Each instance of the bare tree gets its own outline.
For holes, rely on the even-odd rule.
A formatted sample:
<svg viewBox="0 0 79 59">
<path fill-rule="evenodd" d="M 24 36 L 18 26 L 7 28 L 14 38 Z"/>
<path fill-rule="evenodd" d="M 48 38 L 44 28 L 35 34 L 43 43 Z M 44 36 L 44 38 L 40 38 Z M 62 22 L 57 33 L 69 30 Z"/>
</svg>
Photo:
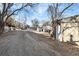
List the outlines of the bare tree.
<svg viewBox="0 0 79 59">
<path fill-rule="evenodd" d="M 54 4 L 50 4 L 47 11 L 49 12 L 47 13 L 49 13 L 52 20 L 51 25 L 52 23 L 52 28 L 53 36 L 56 40 L 57 41 L 57 45 L 60 45 L 58 40 L 58 36 L 56 34 L 58 30 L 57 31 L 58 27 L 56 26 L 60 25 L 61 20 L 58 19 L 61 19 L 63 15 L 64 15 L 66 11 L 68 11 L 71 6 L 73 6 L 73 3 L 68 3 L 70 4 L 64 3 L 65 4 L 57 3 L 52 3 Z M 63 8 L 62 9 L 62 7 L 63 7 Z"/>
<path fill-rule="evenodd" d="M 39 25 L 39 21 L 37 19 L 33 19 L 35 20 L 32 20 L 32 26 L 36 29 Z"/>
<path fill-rule="evenodd" d="M 1 34 L 4 30 L 4 27 L 5 23 L 8 19 L 10 17 L 13 15 L 15 15 L 16 12 L 20 11 L 26 7 L 28 6 L 32 6 L 32 3 L 21 4 L 19 8 L 13 9 L 11 8 L 15 5 L 17 4 L 9 3 L 3 3 L 1 4 L 0 4 L 2 8 L 0 10 L 0 32 Z M 4 19 L 5 17 L 5 21 Z"/>
<path fill-rule="evenodd" d="M 52 30 L 56 29 L 53 27 L 56 27 L 58 22 L 57 21 L 62 18 L 63 15 L 66 10 L 69 10 L 67 9 L 73 5 L 73 3 L 69 4 L 65 4 L 63 5 L 65 6 L 61 6 L 64 4 L 55 3 L 54 3 L 50 5 L 49 6 L 47 11 L 49 12 L 49 13 L 51 17 L 52 21 L 52 28 L 53 26 Z M 61 8 L 59 7 L 65 7 L 61 10 L 60 11 Z"/>
</svg>

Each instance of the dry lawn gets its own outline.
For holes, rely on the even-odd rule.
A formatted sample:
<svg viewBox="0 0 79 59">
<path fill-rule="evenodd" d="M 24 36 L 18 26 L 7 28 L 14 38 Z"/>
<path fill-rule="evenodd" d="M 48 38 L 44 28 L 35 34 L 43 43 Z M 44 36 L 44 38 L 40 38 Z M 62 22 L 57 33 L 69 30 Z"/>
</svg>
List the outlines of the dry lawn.
<svg viewBox="0 0 79 59">
<path fill-rule="evenodd" d="M 79 56 L 79 45 L 75 45 L 65 42 L 60 42 L 60 48 L 57 46 L 56 41 L 51 38 L 49 38 L 50 44 L 51 44 L 54 49 L 55 50 L 59 52 L 60 53 L 62 54 L 60 55 L 67 56 Z M 48 36 L 49 37 L 49 34 L 47 33 L 41 32 L 37 32 L 35 33 L 41 34 L 47 37 Z"/>
</svg>

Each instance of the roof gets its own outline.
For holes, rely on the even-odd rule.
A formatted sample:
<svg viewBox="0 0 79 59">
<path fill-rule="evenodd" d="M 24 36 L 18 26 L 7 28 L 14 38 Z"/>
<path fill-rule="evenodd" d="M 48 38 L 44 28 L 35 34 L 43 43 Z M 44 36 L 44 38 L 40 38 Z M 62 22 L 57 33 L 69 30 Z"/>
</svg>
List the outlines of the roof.
<svg viewBox="0 0 79 59">
<path fill-rule="evenodd" d="M 79 24 L 79 15 L 74 15 L 76 16 L 72 16 L 60 19 L 61 22 L 76 22 L 77 23 L 78 22 Z"/>
</svg>

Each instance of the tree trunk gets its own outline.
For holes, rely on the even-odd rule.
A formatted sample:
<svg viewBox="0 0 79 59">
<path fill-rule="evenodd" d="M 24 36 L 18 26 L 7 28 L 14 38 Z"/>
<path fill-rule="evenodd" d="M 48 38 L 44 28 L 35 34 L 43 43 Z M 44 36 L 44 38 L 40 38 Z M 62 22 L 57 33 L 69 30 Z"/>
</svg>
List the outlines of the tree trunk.
<svg viewBox="0 0 79 59">
<path fill-rule="evenodd" d="M 4 24 L 3 17 L 0 17 L 0 34 L 2 34 L 4 30 Z"/>
<path fill-rule="evenodd" d="M 52 35 L 55 40 L 56 40 L 56 21 L 52 21 L 52 33 L 53 31 Z"/>
<path fill-rule="evenodd" d="M 0 34 L 2 34 L 4 30 L 4 24 L 0 22 Z"/>
<path fill-rule="evenodd" d="M 56 46 L 60 51 L 61 46 L 60 48 L 60 42 L 58 37 L 59 37 L 58 29 L 58 25 L 57 21 L 53 21 L 52 25 L 53 35 L 54 38 L 56 42 Z"/>
</svg>

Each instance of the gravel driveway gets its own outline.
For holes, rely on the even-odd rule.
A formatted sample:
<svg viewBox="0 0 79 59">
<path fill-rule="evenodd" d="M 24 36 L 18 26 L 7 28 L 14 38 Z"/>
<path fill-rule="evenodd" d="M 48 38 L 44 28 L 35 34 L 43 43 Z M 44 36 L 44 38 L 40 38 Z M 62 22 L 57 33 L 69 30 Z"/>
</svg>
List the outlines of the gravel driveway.
<svg viewBox="0 0 79 59">
<path fill-rule="evenodd" d="M 61 54 L 57 52 L 54 50 L 53 51 L 53 47 L 44 41 L 41 40 L 46 39 L 48 38 L 46 38 L 42 35 L 40 35 L 36 33 L 28 31 L 14 31 L 12 32 L 11 32 L 3 34 L 4 35 L 0 37 L 0 55 L 3 56 L 51 56 L 58 55 L 56 56 L 60 55 L 61 55 Z"/>
</svg>

